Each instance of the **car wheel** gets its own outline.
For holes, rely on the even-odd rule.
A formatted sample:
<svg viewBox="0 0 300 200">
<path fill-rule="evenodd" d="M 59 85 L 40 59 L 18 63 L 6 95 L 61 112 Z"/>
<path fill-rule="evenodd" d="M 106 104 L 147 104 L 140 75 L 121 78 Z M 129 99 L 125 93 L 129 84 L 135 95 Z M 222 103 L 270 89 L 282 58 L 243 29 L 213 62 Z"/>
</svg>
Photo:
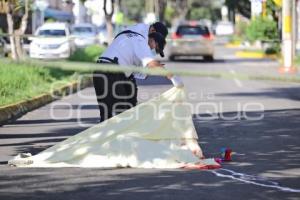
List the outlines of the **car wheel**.
<svg viewBox="0 0 300 200">
<path fill-rule="evenodd" d="M 205 56 L 203 57 L 205 61 L 212 62 L 214 61 L 214 57 L 211 55 L 207 56 Z"/>
<path fill-rule="evenodd" d="M 176 56 L 172 55 L 170 56 L 169 57 L 170 62 L 171 61 L 175 61 L 175 57 Z"/>
</svg>

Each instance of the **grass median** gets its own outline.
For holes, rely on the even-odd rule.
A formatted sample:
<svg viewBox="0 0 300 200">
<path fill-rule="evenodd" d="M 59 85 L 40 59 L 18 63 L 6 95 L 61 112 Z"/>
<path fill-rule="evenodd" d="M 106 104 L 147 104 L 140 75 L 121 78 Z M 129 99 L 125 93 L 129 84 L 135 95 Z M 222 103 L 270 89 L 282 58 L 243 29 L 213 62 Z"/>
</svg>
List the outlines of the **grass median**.
<svg viewBox="0 0 300 200">
<path fill-rule="evenodd" d="M 31 99 L 36 96 L 41 94 L 48 93 L 53 89 L 58 88 L 72 81 L 76 80 L 78 74 L 74 71 L 66 70 L 55 68 L 49 68 L 32 64 L 25 63 L 5 62 L 0 62 L 0 107 L 3 106 L 19 102 L 25 100 Z"/>
</svg>

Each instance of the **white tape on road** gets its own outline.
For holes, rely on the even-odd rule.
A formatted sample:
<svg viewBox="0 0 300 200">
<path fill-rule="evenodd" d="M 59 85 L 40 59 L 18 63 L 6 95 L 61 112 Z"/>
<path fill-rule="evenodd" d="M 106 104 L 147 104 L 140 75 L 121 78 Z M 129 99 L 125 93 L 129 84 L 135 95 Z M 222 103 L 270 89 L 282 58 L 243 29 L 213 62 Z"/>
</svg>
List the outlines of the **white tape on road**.
<svg viewBox="0 0 300 200">
<path fill-rule="evenodd" d="M 246 183 L 269 188 L 277 189 L 281 191 L 287 192 L 300 193 L 300 189 L 294 189 L 292 188 L 279 186 L 278 182 L 270 181 L 262 177 L 254 176 L 241 173 L 238 173 L 231 170 L 225 169 L 218 169 L 220 170 L 212 171 L 210 171 L 216 175 L 216 176 L 221 177 L 228 178 Z M 224 172 L 226 173 L 222 173 L 222 171 Z"/>
<path fill-rule="evenodd" d="M 236 78 L 234 78 L 234 81 L 236 85 L 240 88 L 244 87 L 243 86 L 242 82 Z"/>
<path fill-rule="evenodd" d="M 300 77 L 287 77 L 273 76 L 257 75 L 253 75 L 237 73 L 233 75 L 232 73 L 220 72 L 204 71 L 180 69 L 163 69 L 157 68 L 153 69 L 133 66 L 128 66 L 110 65 L 108 64 L 104 65 L 100 65 L 97 63 L 77 62 L 63 61 L 54 60 L 50 62 L 46 61 L 30 59 L 23 59 L 19 61 L 13 61 L 9 59 L 1 58 L 0 66 L 9 63 L 14 63 L 18 64 L 21 63 L 24 65 L 39 67 L 55 68 L 68 71 L 76 71 L 81 73 L 85 72 L 90 73 L 94 71 L 98 71 L 115 73 L 122 72 L 137 72 L 149 75 L 165 76 L 169 76 L 170 74 L 175 75 L 183 76 L 200 77 L 223 78 L 224 79 L 231 80 L 235 78 L 239 80 L 241 84 L 241 80 L 261 80 L 272 81 L 289 82 L 293 82 L 300 83 Z"/>
<path fill-rule="evenodd" d="M 238 79 L 236 78 L 233 79 L 236 85 L 240 88 L 244 87 L 243 86 L 242 82 Z M 234 70 L 230 69 L 230 71 L 229 69 L 230 73 L 234 75 L 235 77 L 236 73 Z"/>
<path fill-rule="evenodd" d="M 232 74 L 236 74 L 236 72 L 234 70 L 230 69 L 230 73 Z"/>
</svg>

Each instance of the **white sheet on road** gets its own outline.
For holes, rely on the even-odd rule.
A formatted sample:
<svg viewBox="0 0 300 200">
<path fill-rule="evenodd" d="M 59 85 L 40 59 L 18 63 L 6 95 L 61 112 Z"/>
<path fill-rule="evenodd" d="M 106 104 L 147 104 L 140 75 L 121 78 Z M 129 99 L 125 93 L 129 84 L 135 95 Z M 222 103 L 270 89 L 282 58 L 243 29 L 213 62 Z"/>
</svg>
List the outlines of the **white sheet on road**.
<svg viewBox="0 0 300 200">
<path fill-rule="evenodd" d="M 207 167 L 218 168 L 219 164 L 212 159 L 198 159 L 203 157 L 202 151 L 197 141 L 198 137 L 193 124 L 192 115 L 190 108 L 186 102 L 184 89 L 174 87 L 161 95 L 109 119 L 61 142 L 36 155 L 25 158 L 19 155 L 9 162 L 12 165 L 24 167 L 125 167 L 148 168 L 179 168 L 184 167 L 207 168 Z"/>
</svg>

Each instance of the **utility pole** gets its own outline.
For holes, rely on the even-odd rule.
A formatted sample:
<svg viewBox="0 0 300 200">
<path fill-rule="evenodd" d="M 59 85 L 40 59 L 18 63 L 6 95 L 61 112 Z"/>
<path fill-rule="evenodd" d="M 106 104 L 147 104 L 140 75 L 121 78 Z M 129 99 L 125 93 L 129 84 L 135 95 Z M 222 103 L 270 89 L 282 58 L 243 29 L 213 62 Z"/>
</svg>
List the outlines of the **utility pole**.
<svg viewBox="0 0 300 200">
<path fill-rule="evenodd" d="M 292 0 L 292 55 L 293 61 L 294 61 L 296 54 L 296 50 L 297 34 L 297 15 L 296 11 L 297 12 L 296 8 L 297 4 L 297 0 Z"/>
<path fill-rule="evenodd" d="M 266 18 L 267 14 L 267 8 L 266 3 L 267 5 L 267 0 L 262 0 L 262 17 L 265 18 Z"/>
<path fill-rule="evenodd" d="M 282 24 L 283 22 L 282 29 L 282 50 L 283 62 L 283 66 L 284 67 L 280 68 L 280 72 L 285 73 L 291 73 L 295 71 L 295 69 L 293 66 L 294 55 L 293 51 L 294 47 L 293 41 L 294 37 L 293 30 L 292 24 L 293 26 L 293 5 L 296 5 L 292 2 L 296 0 L 286 0 L 282 1 Z"/>
</svg>

